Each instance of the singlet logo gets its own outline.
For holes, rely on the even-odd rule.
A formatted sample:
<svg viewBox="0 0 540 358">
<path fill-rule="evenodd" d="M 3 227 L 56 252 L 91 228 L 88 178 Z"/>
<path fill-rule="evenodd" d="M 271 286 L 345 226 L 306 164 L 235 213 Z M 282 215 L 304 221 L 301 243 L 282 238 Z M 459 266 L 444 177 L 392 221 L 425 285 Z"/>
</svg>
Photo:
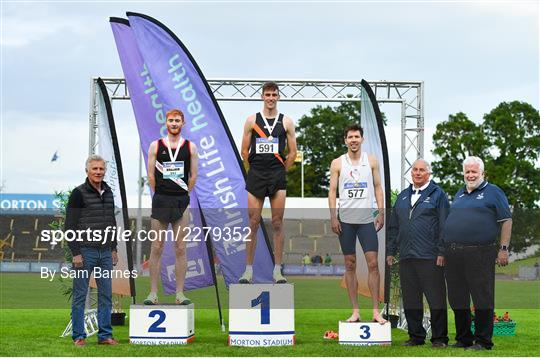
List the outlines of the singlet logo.
<svg viewBox="0 0 540 358">
<path fill-rule="evenodd" d="M 355 182 L 359 182 L 360 180 L 360 174 L 356 168 L 352 170 L 351 171 L 349 175 Z"/>
</svg>

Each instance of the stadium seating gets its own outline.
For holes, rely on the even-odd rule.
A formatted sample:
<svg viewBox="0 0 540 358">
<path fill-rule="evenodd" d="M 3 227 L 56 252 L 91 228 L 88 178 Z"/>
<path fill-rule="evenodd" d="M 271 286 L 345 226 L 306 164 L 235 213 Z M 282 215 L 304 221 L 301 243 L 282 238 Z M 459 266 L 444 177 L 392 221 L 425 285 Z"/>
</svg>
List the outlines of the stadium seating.
<svg viewBox="0 0 540 358">
<path fill-rule="evenodd" d="M 51 229 L 50 224 L 57 219 L 53 216 L 37 215 L 1 215 L 0 220 L 0 260 L 9 261 L 53 261 L 60 262 L 64 261 L 64 242 L 54 246 L 47 242 L 43 242 L 39 240 L 41 231 Z M 316 252 L 322 256 L 329 252 L 332 256 L 334 263 L 341 263 L 342 259 L 338 239 L 331 231 L 328 220 L 286 219 L 284 223 L 285 238 L 284 247 L 284 263 L 299 264 L 304 253 L 311 255 Z M 147 240 L 142 242 L 141 252 L 144 256 L 149 257 L 151 242 Z M 150 218 L 144 216 L 142 226 L 144 230 L 150 230 Z M 269 237 L 271 238 L 273 230 L 269 219 L 265 219 L 265 223 Z M 130 218 L 129 225 L 133 231 L 136 227 L 135 218 Z M 134 254 L 137 245 L 132 245 Z"/>
<path fill-rule="evenodd" d="M 59 246 L 55 247 L 40 240 L 40 232 L 45 229 L 50 229 L 49 224 L 56 219 L 52 216 L 48 216 L 2 215 L 0 222 L 0 237 L 3 241 L 3 246 L 0 252 L 1 260 L 18 261 L 24 260 L 37 261 L 58 261 L 63 259 L 63 251 Z"/>
</svg>

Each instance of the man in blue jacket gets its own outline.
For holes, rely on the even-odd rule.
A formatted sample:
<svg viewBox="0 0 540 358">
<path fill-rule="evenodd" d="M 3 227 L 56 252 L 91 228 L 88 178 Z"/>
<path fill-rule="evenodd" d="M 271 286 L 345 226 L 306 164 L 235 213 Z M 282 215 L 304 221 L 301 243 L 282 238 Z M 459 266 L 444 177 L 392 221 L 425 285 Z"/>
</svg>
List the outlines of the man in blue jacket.
<svg viewBox="0 0 540 358">
<path fill-rule="evenodd" d="M 399 194 L 393 208 L 387 233 L 387 263 L 390 267 L 394 262 L 394 256 L 399 252 L 400 256 L 399 265 L 399 270 L 403 299 L 403 304 L 408 327 L 409 339 L 402 345 L 407 346 L 423 345 L 426 337 L 426 332 L 422 325 L 423 317 L 423 295 L 426 296 L 430 309 L 432 333 L 431 343 L 433 348 L 446 348 L 448 343 L 446 291 L 443 266 L 444 262 L 443 228 L 448 213 L 449 203 L 445 192 L 434 182 L 430 180 L 431 169 L 429 163 L 423 159 L 418 159 L 413 163 L 411 174 L 413 183 Z"/>
</svg>

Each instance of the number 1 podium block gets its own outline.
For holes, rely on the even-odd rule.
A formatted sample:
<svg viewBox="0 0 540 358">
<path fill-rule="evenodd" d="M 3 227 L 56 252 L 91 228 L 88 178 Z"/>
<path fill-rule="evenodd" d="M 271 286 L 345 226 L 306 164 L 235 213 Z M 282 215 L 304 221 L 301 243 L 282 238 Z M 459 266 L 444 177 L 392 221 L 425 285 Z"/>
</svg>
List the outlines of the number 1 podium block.
<svg viewBox="0 0 540 358">
<path fill-rule="evenodd" d="M 191 342 L 195 339 L 194 320 L 194 303 L 187 305 L 131 305 L 130 309 L 129 326 L 130 343 L 148 345 L 181 344 L 186 344 Z"/>
<path fill-rule="evenodd" d="M 229 346 L 257 347 L 280 346 L 289 346 L 295 344 L 294 312 L 294 286 L 290 284 L 231 284 L 229 288 Z"/>
<path fill-rule="evenodd" d="M 339 343 L 346 345 L 391 345 L 391 325 L 389 321 L 382 325 L 376 322 L 353 322 L 339 321 Z"/>
</svg>

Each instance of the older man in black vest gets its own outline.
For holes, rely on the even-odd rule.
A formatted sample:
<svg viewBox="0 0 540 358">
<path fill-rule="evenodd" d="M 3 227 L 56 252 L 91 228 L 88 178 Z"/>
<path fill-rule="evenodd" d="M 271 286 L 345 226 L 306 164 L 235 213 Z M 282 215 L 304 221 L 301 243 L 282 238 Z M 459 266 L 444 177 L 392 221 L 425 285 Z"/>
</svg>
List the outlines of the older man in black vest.
<svg viewBox="0 0 540 358">
<path fill-rule="evenodd" d="M 77 274 L 73 281 L 72 318 L 72 338 L 76 346 L 84 346 L 86 336 L 84 320 L 84 311 L 90 276 L 93 272 L 98 290 L 98 344 L 114 345 L 118 343 L 112 336 L 111 318 L 112 302 L 112 286 L 111 275 L 102 274 L 105 270 L 111 272 L 118 259 L 116 246 L 111 229 L 116 226 L 114 202 L 114 197 L 111 189 L 103 180 L 106 168 L 104 158 L 92 154 L 86 161 L 86 168 L 87 178 L 85 182 L 74 189 L 70 195 L 66 210 L 65 236 L 73 256 L 73 268 Z M 101 275 L 96 275 L 97 271 Z"/>
</svg>

